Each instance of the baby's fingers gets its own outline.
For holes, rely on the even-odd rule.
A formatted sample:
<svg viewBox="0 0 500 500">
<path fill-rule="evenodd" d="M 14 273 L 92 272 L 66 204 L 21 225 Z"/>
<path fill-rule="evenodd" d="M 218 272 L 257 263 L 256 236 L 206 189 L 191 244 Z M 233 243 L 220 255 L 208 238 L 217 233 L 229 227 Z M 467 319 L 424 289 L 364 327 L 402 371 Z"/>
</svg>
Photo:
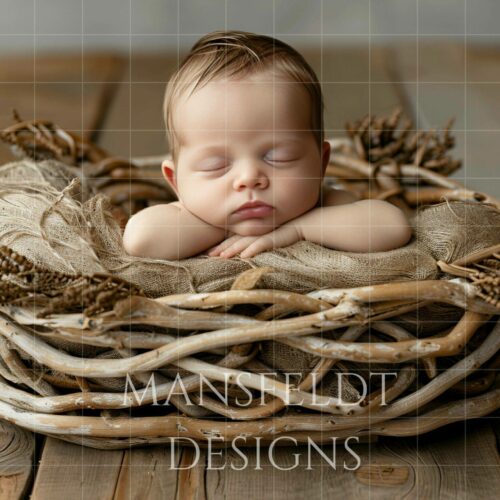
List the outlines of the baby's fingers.
<svg viewBox="0 0 500 500">
<path fill-rule="evenodd" d="M 249 258 L 254 256 L 262 252 L 273 248 L 273 242 L 269 238 L 262 237 L 247 246 L 245 250 L 241 252 L 241 258 Z"/>
<path fill-rule="evenodd" d="M 222 252 L 230 247 L 237 241 L 243 237 L 239 235 L 233 235 L 233 236 L 223 241 L 217 245 L 207 250 L 207 254 L 210 256 L 217 256 L 221 254 L 221 252 Z"/>
<path fill-rule="evenodd" d="M 248 236 L 250 237 L 243 237 L 228 248 L 220 253 L 220 256 L 224 258 L 230 258 L 236 255 L 246 248 L 251 244 L 252 244 L 256 237 Z"/>
</svg>

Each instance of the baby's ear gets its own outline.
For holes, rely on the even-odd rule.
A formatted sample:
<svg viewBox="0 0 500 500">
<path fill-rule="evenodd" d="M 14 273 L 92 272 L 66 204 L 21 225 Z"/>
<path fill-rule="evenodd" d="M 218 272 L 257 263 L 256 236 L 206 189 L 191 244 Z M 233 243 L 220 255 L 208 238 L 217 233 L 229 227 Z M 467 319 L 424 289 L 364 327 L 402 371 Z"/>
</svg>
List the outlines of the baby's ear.
<svg viewBox="0 0 500 500">
<path fill-rule="evenodd" d="M 163 175 L 167 182 L 170 186 L 176 195 L 178 196 L 177 184 L 175 176 L 175 168 L 174 164 L 172 160 L 164 160 L 161 166 Z"/>
<path fill-rule="evenodd" d="M 324 177 L 326 170 L 327 167 L 329 162 L 331 149 L 330 143 L 328 141 L 324 141 L 323 143 L 322 154 L 322 177 Z"/>
</svg>

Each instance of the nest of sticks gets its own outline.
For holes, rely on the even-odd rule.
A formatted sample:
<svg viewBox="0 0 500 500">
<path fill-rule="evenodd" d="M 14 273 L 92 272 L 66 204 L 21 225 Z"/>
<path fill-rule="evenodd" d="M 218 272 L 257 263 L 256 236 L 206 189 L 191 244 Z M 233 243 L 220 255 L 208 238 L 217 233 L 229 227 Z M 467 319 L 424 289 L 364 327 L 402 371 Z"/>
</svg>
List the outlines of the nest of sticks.
<svg viewBox="0 0 500 500">
<path fill-rule="evenodd" d="M 168 442 L 172 437 L 188 437 L 204 446 L 210 440 L 222 447 L 237 438 L 247 447 L 287 436 L 302 442 L 330 443 L 332 438 L 418 435 L 455 421 L 484 416 L 500 408 L 500 388 L 497 377 L 500 361 L 500 244 L 478 250 L 453 262 L 437 262 L 445 279 L 396 282 L 353 288 L 320 289 L 306 294 L 258 288 L 261 277 L 273 269 L 255 267 L 237 276 L 230 290 L 199 294 L 178 294 L 151 299 L 138 287 L 113 275 L 99 274 L 77 276 L 45 270 L 6 246 L 0 247 L 0 417 L 32 431 L 97 448 L 116 448 Z M 490 195 L 469 190 L 447 176 L 460 166 L 449 154 L 454 142 L 449 129 L 416 134 L 408 120 L 401 125 L 401 113 L 397 110 L 387 118 L 368 117 L 347 127 L 346 140 L 334 140 L 328 174 L 363 198 L 387 199 L 412 215 L 419 206 L 447 200 L 465 200 L 500 208 L 500 203 Z M 0 133 L 17 154 L 34 159 L 55 158 L 66 163 L 89 189 L 109 195 L 115 215 L 122 226 L 133 213 L 151 204 L 172 200 L 172 194 L 158 176 L 159 159 L 121 160 L 46 121 L 23 121 L 17 116 L 17 123 Z M 403 326 L 400 318 L 430 306 L 451 306 L 458 312 L 457 321 L 447 321 L 431 334 L 414 334 Z M 304 354 L 310 362 L 307 370 L 275 370 L 258 356 L 269 343 Z M 335 392 L 325 391 L 322 382 L 333 373 L 341 375 Z"/>
</svg>

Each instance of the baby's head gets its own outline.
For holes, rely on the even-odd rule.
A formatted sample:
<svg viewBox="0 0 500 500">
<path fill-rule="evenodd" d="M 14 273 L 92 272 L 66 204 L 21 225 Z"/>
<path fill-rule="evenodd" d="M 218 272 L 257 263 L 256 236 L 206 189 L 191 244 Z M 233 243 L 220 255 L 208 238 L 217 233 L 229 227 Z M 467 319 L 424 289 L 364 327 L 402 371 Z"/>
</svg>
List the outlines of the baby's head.
<svg viewBox="0 0 500 500">
<path fill-rule="evenodd" d="M 313 208 L 317 203 L 330 152 L 328 142 L 324 141 L 323 118 L 323 102 L 320 84 L 314 72 L 301 55 L 285 43 L 266 36 L 242 32 L 214 32 L 199 40 L 167 85 L 164 106 L 165 118 L 172 159 L 162 164 L 163 174 L 187 209 L 207 223 L 241 235 L 258 235 L 266 233 Z M 261 202 L 262 206 L 243 210 L 237 210 L 247 202 Z"/>
</svg>

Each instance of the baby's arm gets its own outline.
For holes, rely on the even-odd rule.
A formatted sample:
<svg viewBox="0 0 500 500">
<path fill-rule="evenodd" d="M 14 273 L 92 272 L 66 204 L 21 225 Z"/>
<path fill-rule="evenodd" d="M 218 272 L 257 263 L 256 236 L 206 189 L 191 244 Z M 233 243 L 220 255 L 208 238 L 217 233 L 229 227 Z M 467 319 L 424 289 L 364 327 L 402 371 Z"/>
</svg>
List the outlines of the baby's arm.
<svg viewBox="0 0 500 500">
<path fill-rule="evenodd" d="M 252 257 L 263 251 L 290 245 L 300 240 L 307 240 L 329 248 L 345 251 L 362 252 L 376 252 L 394 249 L 405 245 L 411 237 L 412 232 L 404 213 L 398 208 L 384 201 L 378 200 L 363 200 L 349 203 L 346 196 L 346 203 L 335 206 L 329 206 L 316 208 L 286 223 L 272 231 L 261 236 L 234 236 L 224 241 L 209 251 L 209 256 L 218 256 L 229 258 L 239 253 L 242 258 Z"/>
<path fill-rule="evenodd" d="M 224 230 L 208 224 L 191 213 L 179 202 L 167 204 L 155 205 L 142 210 L 130 218 L 125 228 L 123 239 L 125 251 L 131 255 L 157 259 L 176 260 L 187 258 L 196 255 L 223 240 L 225 236 Z"/>
<path fill-rule="evenodd" d="M 385 201 L 372 199 L 336 206 L 329 206 L 314 209 L 288 223 L 296 227 L 301 238 L 333 249 L 357 252 L 375 252 L 391 250 L 405 245 L 411 237 L 412 232 L 405 215 L 400 209 Z"/>
</svg>

